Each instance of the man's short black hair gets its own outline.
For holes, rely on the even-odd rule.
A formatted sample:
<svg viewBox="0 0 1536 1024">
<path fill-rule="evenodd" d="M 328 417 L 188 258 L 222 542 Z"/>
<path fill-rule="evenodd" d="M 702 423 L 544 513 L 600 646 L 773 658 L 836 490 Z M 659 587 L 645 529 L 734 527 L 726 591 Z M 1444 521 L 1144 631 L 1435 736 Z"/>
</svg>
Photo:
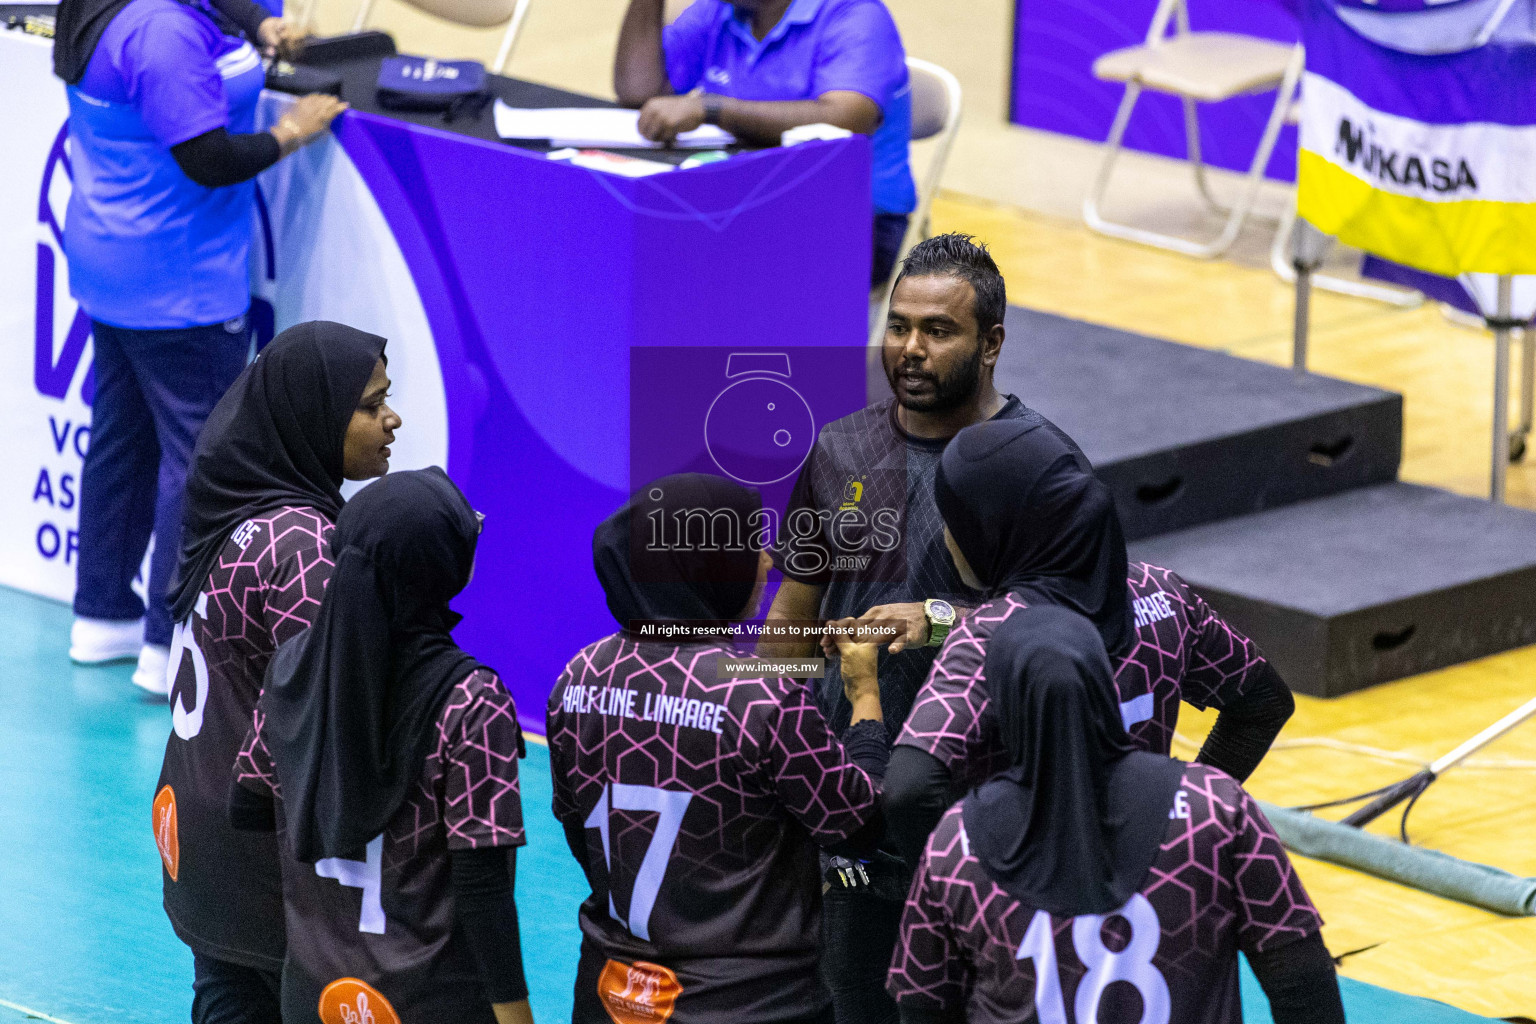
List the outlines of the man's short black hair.
<svg viewBox="0 0 1536 1024">
<path fill-rule="evenodd" d="M 1006 308 L 1006 293 L 1004 279 L 985 245 L 977 242 L 971 234 L 947 233 L 928 238 L 914 246 L 903 262 L 896 283 L 910 276 L 948 275 L 960 277 L 972 285 L 975 295 L 975 313 L 979 335 L 985 335 L 995 326 L 1003 322 Z"/>
</svg>

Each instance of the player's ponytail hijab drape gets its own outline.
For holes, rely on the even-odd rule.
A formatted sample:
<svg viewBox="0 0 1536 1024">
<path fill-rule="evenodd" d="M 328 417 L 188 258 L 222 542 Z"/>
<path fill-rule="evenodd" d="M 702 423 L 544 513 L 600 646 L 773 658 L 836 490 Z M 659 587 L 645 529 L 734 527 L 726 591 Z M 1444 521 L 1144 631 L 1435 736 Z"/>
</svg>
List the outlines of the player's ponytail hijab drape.
<svg viewBox="0 0 1536 1024">
<path fill-rule="evenodd" d="M 1052 604 L 1071 609 L 1092 621 L 1110 655 L 1124 655 L 1134 640 L 1126 547 L 1112 496 L 1077 452 L 1036 418 L 984 422 L 962 430 L 946 447 L 935 476 L 935 500 L 950 533 L 991 598 L 1012 591 L 1029 605 Z"/>
<path fill-rule="evenodd" d="M 1100 637 L 1088 619 L 1060 607 L 1031 606 L 1011 616 L 993 633 L 987 648 L 984 685 L 1010 759 L 1010 767 L 968 795 L 961 810 L 971 850 L 997 884 L 1021 903 L 1060 916 L 1107 913 L 1120 907 L 1141 888 L 1160 849 L 1185 766 L 1181 762 L 1137 749 L 1122 725 L 1113 674 Z"/>
<path fill-rule="evenodd" d="M 269 665 L 259 709 L 265 717 L 263 732 L 282 792 L 290 851 L 301 862 L 356 855 L 378 834 L 406 798 L 433 746 L 437 717 L 452 688 L 481 666 L 456 645 L 449 632 L 460 619 L 447 605 L 469 583 L 479 531 L 478 517 L 460 491 L 440 468 L 393 473 L 363 489 L 342 509 L 332 541 L 336 565 L 314 624 L 279 648 Z"/>
<path fill-rule="evenodd" d="M 384 357 L 386 339 L 338 323 L 314 320 L 282 331 L 241 374 L 215 407 L 198 438 L 187 479 L 181 545 L 168 596 L 174 622 L 186 619 L 232 531 L 248 519 L 289 506 L 309 507 L 333 522 L 341 509 L 345 440 L 348 427 L 378 360 Z"/>
</svg>

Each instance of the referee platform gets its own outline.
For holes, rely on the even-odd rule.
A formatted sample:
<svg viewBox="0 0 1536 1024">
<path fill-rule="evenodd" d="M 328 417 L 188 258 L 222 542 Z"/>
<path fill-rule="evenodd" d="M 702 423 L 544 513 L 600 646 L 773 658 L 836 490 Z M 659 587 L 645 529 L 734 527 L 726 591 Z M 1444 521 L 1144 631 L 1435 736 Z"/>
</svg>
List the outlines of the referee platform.
<svg viewBox="0 0 1536 1024">
<path fill-rule="evenodd" d="M 1010 306 L 996 384 L 1052 419 L 1078 441 L 1115 497 L 1134 559 L 1175 569 L 1229 620 L 1257 641 L 1294 690 L 1327 698 L 1536 643 L 1536 512 L 1397 481 L 1403 450 L 1403 397 L 1397 393 L 1036 311 Z"/>
</svg>

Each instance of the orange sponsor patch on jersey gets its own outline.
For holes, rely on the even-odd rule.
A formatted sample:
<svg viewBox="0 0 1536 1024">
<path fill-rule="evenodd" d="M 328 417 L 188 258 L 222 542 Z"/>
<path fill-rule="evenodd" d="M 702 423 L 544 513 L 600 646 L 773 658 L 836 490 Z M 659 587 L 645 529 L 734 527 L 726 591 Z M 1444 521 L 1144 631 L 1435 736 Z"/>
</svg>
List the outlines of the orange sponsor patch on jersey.
<svg viewBox="0 0 1536 1024">
<path fill-rule="evenodd" d="M 170 785 L 166 785 L 157 793 L 152 806 L 152 821 L 155 839 L 165 869 L 174 883 L 177 879 L 179 866 L 179 842 L 175 793 Z"/>
<path fill-rule="evenodd" d="M 374 988 L 365 982 L 354 978 L 341 978 L 329 984 L 322 993 L 317 1007 L 322 1024 L 401 1024 L 400 1019 L 387 999 Z"/>
<path fill-rule="evenodd" d="M 609 959 L 598 980 L 598 991 L 606 1010 L 616 1024 L 659 1024 L 668 1020 L 674 1012 L 676 1001 L 683 990 L 674 972 L 663 966 L 645 962 L 627 964 Z"/>
</svg>

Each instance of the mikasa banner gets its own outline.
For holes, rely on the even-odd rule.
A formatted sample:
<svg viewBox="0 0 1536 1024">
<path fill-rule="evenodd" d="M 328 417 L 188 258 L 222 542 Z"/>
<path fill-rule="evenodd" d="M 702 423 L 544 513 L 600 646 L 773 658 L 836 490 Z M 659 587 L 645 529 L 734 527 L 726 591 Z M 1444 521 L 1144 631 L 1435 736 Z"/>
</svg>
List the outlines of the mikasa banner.
<svg viewBox="0 0 1536 1024">
<path fill-rule="evenodd" d="M 1493 40 L 1456 53 L 1408 53 L 1373 42 L 1346 24 L 1330 0 L 1309 0 L 1304 30 L 1307 57 L 1300 142 L 1298 210 L 1301 216 L 1326 234 L 1388 259 L 1440 275 L 1536 274 L 1536 46 Z M 1424 16 L 1409 9 L 1390 16 L 1406 19 Z"/>
</svg>

